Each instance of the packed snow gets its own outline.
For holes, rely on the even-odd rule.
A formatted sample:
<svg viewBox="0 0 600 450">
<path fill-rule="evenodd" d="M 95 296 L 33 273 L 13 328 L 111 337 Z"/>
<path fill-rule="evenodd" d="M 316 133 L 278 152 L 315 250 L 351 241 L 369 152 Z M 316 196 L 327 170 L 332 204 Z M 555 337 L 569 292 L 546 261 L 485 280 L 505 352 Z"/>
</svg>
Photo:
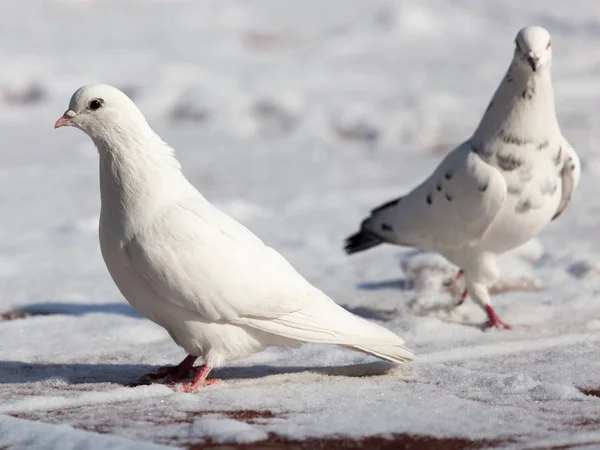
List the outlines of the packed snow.
<svg viewBox="0 0 600 450">
<path fill-rule="evenodd" d="M 0 323 L 0 448 L 134 448 L 258 442 L 267 439 L 351 438 L 413 436 L 465 439 L 495 447 L 600 446 L 600 234 L 599 157 L 595 149 L 600 144 L 600 10 L 594 0 L 513 2 L 496 0 L 351 0 L 141 1 L 25 0 L 4 5 L 0 20 L 0 203 L 4 209 L 0 229 L 0 310 L 8 318 Z M 271 348 L 214 372 L 223 382 L 191 394 L 175 392 L 163 385 L 133 386 L 139 377 L 161 365 L 177 363 L 185 356 L 164 330 L 141 317 L 125 302 L 110 279 L 100 255 L 97 234 L 99 206 L 97 153 L 88 137 L 76 130 L 52 130 L 75 88 L 93 82 L 113 83 L 131 96 L 160 135 L 176 149 L 186 175 L 206 197 L 283 254 L 306 277 L 343 306 L 400 334 L 417 356 L 415 362 L 396 366 L 338 347 L 308 344 L 299 349 Z M 582 158 L 582 181 L 566 212 L 534 240 L 500 259 L 501 278 L 492 291 L 495 308 L 515 330 L 482 332 L 485 314 L 472 301 L 453 309 L 460 287 L 445 282 L 457 270 L 437 255 L 389 245 L 347 258 L 342 243 L 372 206 L 398 196 L 428 175 L 444 154 L 472 132 L 511 60 L 516 31 L 529 23 L 548 28 L 554 49 L 553 80 L 561 130 Z"/>
</svg>

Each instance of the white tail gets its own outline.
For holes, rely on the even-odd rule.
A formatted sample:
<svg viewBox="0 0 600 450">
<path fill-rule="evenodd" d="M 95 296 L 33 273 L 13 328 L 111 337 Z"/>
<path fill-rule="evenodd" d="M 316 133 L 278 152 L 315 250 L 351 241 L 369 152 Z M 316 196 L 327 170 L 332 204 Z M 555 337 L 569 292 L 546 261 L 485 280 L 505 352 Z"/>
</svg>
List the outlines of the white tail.
<svg viewBox="0 0 600 450">
<path fill-rule="evenodd" d="M 323 294 L 304 309 L 278 318 L 265 320 L 250 318 L 243 319 L 244 324 L 273 334 L 304 342 L 325 343 L 334 344 L 373 355 L 382 359 L 393 362 L 401 362 L 413 359 L 414 355 L 409 349 L 404 346 L 404 341 L 393 332 L 349 312 L 334 302 Z"/>
</svg>

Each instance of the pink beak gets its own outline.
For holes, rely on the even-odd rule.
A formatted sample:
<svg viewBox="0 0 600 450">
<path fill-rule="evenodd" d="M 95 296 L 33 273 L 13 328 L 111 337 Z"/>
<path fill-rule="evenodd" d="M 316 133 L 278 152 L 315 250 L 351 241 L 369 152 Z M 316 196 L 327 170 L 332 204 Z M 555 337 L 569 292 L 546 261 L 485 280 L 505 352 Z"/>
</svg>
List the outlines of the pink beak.
<svg viewBox="0 0 600 450">
<path fill-rule="evenodd" d="M 75 112 L 69 109 L 64 113 L 62 117 L 57 120 L 54 126 L 55 129 L 58 128 L 69 125 L 71 120 L 76 116 Z"/>
</svg>

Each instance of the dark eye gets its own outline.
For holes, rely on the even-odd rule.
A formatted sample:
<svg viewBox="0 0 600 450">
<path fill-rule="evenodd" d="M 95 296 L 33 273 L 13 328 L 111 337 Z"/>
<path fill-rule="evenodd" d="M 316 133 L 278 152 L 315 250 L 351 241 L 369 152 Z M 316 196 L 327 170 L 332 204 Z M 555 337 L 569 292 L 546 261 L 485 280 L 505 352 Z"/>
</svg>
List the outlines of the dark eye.
<svg viewBox="0 0 600 450">
<path fill-rule="evenodd" d="M 520 52 L 521 50 L 519 43 L 517 39 L 515 39 L 515 43 L 516 47 Z"/>
<path fill-rule="evenodd" d="M 551 46 L 551 41 L 549 41 L 547 45 L 546 49 L 549 49 Z"/>
<path fill-rule="evenodd" d="M 94 110 L 95 110 L 99 109 L 102 105 L 102 101 L 98 99 L 93 99 L 89 104 L 89 109 Z"/>
</svg>

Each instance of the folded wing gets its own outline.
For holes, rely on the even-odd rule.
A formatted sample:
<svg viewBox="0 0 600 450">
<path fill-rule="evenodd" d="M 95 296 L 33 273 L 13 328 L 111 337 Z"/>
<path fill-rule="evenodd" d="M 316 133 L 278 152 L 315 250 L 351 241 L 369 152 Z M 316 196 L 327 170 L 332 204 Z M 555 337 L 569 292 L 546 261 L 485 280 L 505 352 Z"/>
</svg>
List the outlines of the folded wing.
<svg viewBox="0 0 600 450">
<path fill-rule="evenodd" d="M 481 159 L 468 142 L 448 154 L 435 171 L 427 180 L 405 196 L 373 210 L 370 217 L 363 222 L 361 231 L 367 235 L 376 236 L 382 241 L 429 250 L 460 248 L 477 242 L 482 239 L 493 220 L 499 212 L 507 193 L 506 182 L 499 171 Z"/>
<path fill-rule="evenodd" d="M 562 185 L 562 193 L 560 202 L 556 213 L 551 220 L 553 220 L 560 216 L 568 204 L 579 182 L 581 171 L 581 165 L 578 157 L 576 153 L 569 143 L 563 137 L 562 151 L 564 155 L 563 158 L 563 166 L 561 171 Z"/>
</svg>

